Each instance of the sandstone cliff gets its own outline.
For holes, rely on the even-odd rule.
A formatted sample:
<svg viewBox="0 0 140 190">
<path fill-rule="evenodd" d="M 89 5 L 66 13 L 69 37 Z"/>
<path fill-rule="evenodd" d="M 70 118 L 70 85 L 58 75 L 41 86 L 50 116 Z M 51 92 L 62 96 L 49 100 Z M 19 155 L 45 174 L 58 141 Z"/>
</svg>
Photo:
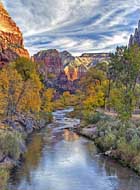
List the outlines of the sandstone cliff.
<svg viewBox="0 0 140 190">
<path fill-rule="evenodd" d="M 94 53 L 88 54 L 86 53 L 76 57 L 72 56 L 69 52 L 66 51 L 60 52 L 55 49 L 49 49 L 51 50 L 47 50 L 41 51 L 34 55 L 32 59 L 36 62 L 41 64 L 44 63 L 45 67 L 44 66 L 41 70 L 47 80 L 53 74 L 57 77 L 64 71 L 66 76 L 69 81 L 74 81 L 84 76 L 89 68 L 93 66 L 99 62 L 105 61 L 109 61 L 110 58 L 108 53 Z"/>
<path fill-rule="evenodd" d="M 64 69 L 66 74 L 67 75 L 69 80 L 73 81 L 82 77 L 86 75 L 86 73 L 90 67 L 94 66 L 95 65 L 100 62 L 109 61 L 110 58 L 109 53 L 85 53 L 78 57 L 75 57 L 75 59 L 69 62 L 70 63 L 66 65 Z"/>
<path fill-rule="evenodd" d="M 22 34 L 19 28 L 19 27 L 16 26 L 16 24 L 9 15 L 7 11 L 5 9 L 1 2 L 0 3 L 0 63 L 1 65 L 15 59 L 15 58 L 19 56 L 24 57 L 25 57 L 29 58 L 29 54 L 27 50 L 24 47 L 23 43 L 23 39 Z"/>
<path fill-rule="evenodd" d="M 47 75 L 53 74 L 57 76 L 63 71 L 63 65 L 61 60 L 60 53 L 55 49 L 51 49 L 47 50 L 41 51 L 34 55 L 32 59 L 36 62 L 42 64 L 40 63 L 44 63 L 45 64 L 46 72 Z"/>
</svg>

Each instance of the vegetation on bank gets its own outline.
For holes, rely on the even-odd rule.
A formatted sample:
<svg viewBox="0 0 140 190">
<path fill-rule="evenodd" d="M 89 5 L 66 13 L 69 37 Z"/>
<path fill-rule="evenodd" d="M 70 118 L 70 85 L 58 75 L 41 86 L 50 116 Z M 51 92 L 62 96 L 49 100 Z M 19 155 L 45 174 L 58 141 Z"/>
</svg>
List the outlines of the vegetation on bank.
<svg viewBox="0 0 140 190">
<path fill-rule="evenodd" d="M 80 80 L 80 89 L 78 93 L 80 94 L 80 102 L 76 105 L 73 113 L 71 113 L 72 116 L 76 116 L 81 118 L 81 124 L 80 133 L 93 139 L 98 146 L 105 152 L 109 155 L 119 160 L 124 164 L 132 168 L 140 173 L 140 120 L 132 120 L 132 115 L 135 111 L 139 113 L 140 101 L 140 84 L 139 80 L 140 76 L 140 48 L 136 45 L 130 48 L 124 47 L 117 47 L 115 54 L 111 54 L 111 59 L 109 63 L 98 63 L 95 67 L 91 68 L 85 77 Z M 114 117 L 108 116 L 103 113 L 108 112 L 114 113 Z"/>
<path fill-rule="evenodd" d="M 16 162 L 19 158 L 21 154 L 25 151 L 25 142 L 27 135 L 35 129 L 41 128 L 51 121 L 52 117 L 51 113 L 53 109 L 53 102 L 54 90 L 46 88 L 43 82 L 43 78 L 40 74 L 37 64 L 25 58 L 20 58 L 16 60 L 16 61 L 5 66 L 0 70 L 0 95 L 1 99 L 0 104 L 0 161 L 0 189 L 5 189 L 6 180 L 8 179 L 8 172 L 7 168 L 11 168 Z"/>
<path fill-rule="evenodd" d="M 83 135 L 93 140 L 94 140 L 95 144 L 105 153 L 105 155 L 112 157 L 120 161 L 123 165 L 128 166 L 135 170 L 136 171 L 140 174 L 140 127 L 140 121 L 138 120 L 134 121 L 134 120 L 123 122 L 119 119 L 115 117 L 111 117 L 106 115 L 102 113 L 97 112 L 90 115 L 91 117 L 90 123 L 89 125 L 89 120 L 84 120 L 81 124 L 81 126 L 79 130 L 78 129 L 79 134 Z"/>
<path fill-rule="evenodd" d="M 6 190 L 8 178 L 9 178 L 9 170 L 6 168 L 1 167 L 0 170 L 0 189 L 2 190 Z"/>
</svg>

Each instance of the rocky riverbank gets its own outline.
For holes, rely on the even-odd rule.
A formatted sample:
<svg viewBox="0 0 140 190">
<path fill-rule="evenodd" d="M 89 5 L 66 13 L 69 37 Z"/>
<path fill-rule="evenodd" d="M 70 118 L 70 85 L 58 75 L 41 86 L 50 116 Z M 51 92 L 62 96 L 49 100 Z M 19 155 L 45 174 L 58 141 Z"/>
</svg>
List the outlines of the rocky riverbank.
<svg viewBox="0 0 140 190">
<path fill-rule="evenodd" d="M 93 124 L 88 125 L 81 121 L 81 125 L 77 125 L 77 128 L 73 130 L 78 133 L 78 134 L 86 137 L 94 141 L 97 147 L 99 147 L 103 154 L 117 160 L 119 162 L 125 166 L 129 167 L 135 171 L 140 175 L 140 155 L 139 151 L 140 145 L 140 121 L 131 121 L 123 123 L 123 122 L 118 119 L 117 118 L 104 115 L 105 116 L 102 115 L 100 119 Z"/>
<path fill-rule="evenodd" d="M 37 130 L 39 130 L 44 127 L 51 121 L 52 117 L 48 115 L 48 118 L 44 119 L 40 119 L 39 117 L 35 117 L 34 115 L 30 114 L 31 115 L 26 115 L 22 113 L 17 113 L 15 117 L 11 119 L 7 119 L 3 121 L 0 125 L 0 189 L 4 190 L 8 179 L 9 172 L 11 168 L 18 165 L 20 161 L 21 156 L 26 152 L 26 147 L 28 136 L 32 133 Z"/>
</svg>

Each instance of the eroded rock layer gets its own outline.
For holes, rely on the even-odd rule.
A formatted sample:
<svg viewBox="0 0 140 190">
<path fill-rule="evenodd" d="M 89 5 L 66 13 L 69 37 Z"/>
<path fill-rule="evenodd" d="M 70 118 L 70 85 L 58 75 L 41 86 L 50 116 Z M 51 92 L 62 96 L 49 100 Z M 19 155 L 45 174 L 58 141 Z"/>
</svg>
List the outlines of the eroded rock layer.
<svg viewBox="0 0 140 190">
<path fill-rule="evenodd" d="M 60 52 L 55 49 L 49 49 L 51 50 L 46 50 L 38 52 L 38 53 L 33 56 L 33 60 L 38 63 L 44 63 L 45 65 L 45 69 L 44 67 L 42 71 L 45 72 L 46 79 L 50 77 L 51 76 L 52 78 L 52 74 L 58 76 L 64 71 L 69 81 L 74 81 L 84 76 L 86 76 L 85 75 L 89 68 L 97 64 L 98 62 L 109 61 L 110 58 L 108 53 L 96 53 L 88 54 L 86 53 L 76 57 L 72 56 L 69 52 L 66 51 Z"/>
<path fill-rule="evenodd" d="M 1 65 L 6 63 L 10 61 L 16 59 L 14 58 L 19 56 L 21 57 L 25 57 L 29 58 L 29 54 L 27 50 L 24 47 L 22 34 L 19 28 L 19 27 L 16 26 L 16 24 L 9 15 L 7 11 L 5 9 L 2 3 L 0 1 L 0 63 Z M 6 61 L 5 59 L 6 56 Z"/>
</svg>

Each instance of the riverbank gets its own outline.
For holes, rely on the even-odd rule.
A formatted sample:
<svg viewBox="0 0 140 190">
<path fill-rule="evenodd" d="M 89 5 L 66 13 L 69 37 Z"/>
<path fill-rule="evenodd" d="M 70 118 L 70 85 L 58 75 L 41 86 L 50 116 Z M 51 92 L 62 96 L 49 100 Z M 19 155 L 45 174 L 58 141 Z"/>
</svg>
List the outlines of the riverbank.
<svg viewBox="0 0 140 190">
<path fill-rule="evenodd" d="M 101 154 L 99 152 L 95 145 L 92 141 L 85 138 L 81 137 L 67 128 L 78 124 L 80 120 L 69 118 L 67 116 L 68 110 L 56 110 L 53 114 L 54 119 L 52 123 L 38 132 L 30 136 L 28 145 L 27 150 L 24 156 L 24 161 L 20 166 L 15 168 L 11 173 L 8 185 L 8 190 L 36 190 L 44 190 L 48 189 L 59 190 L 82 190 L 80 189 L 88 190 L 94 189 L 103 190 L 105 189 L 112 190 L 116 189 L 139 190 L 140 178 L 133 172 L 130 169 L 122 167 L 111 159 L 108 159 Z"/>
<path fill-rule="evenodd" d="M 96 113 L 92 118 L 93 123 L 91 124 L 87 124 L 87 122 L 81 120 L 81 124 L 77 126 L 77 128 L 73 130 L 80 135 L 81 135 L 94 141 L 97 147 L 99 147 L 103 154 L 112 158 L 116 160 L 124 166 L 126 166 L 130 168 L 136 172 L 140 175 L 140 126 L 140 121 L 138 120 L 132 120 L 124 123 L 120 120 L 113 116 L 111 116 L 104 114 Z M 98 114 L 98 118 L 97 116 L 96 114 Z"/>
<path fill-rule="evenodd" d="M 7 181 L 9 177 L 9 173 L 12 168 L 19 165 L 20 161 L 20 159 L 24 153 L 25 153 L 27 148 L 26 148 L 28 137 L 35 131 L 39 130 L 43 128 L 52 120 L 52 116 L 48 115 L 45 119 L 34 116 L 36 115 L 30 114 L 26 115 L 19 113 L 11 120 L 7 119 L 5 119 L 2 124 L 1 122 L 0 129 L 0 188 L 1 190 L 5 190 L 6 184 L 7 186 Z"/>
</svg>

